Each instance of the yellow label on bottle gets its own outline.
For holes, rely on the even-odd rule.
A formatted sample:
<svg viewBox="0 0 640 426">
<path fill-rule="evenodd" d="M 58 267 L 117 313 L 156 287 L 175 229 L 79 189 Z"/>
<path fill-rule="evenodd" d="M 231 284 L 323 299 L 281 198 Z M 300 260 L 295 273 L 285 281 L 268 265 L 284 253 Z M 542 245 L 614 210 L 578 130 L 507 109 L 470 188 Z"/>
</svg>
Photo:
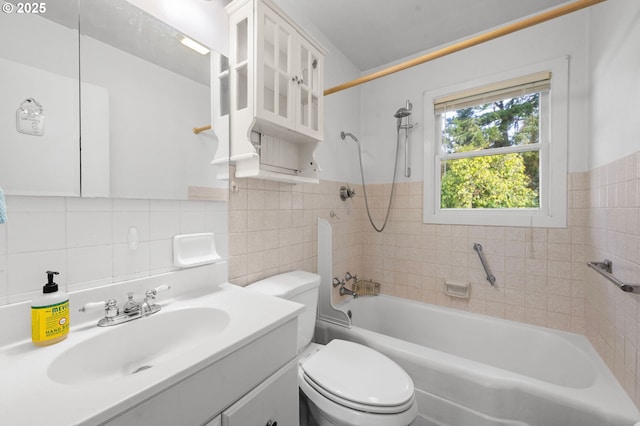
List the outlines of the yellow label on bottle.
<svg viewBox="0 0 640 426">
<path fill-rule="evenodd" d="M 32 307 L 32 338 L 33 342 L 42 342 L 63 336 L 67 334 L 69 330 L 69 301 L 67 301 L 47 306 L 39 307 Z"/>
</svg>

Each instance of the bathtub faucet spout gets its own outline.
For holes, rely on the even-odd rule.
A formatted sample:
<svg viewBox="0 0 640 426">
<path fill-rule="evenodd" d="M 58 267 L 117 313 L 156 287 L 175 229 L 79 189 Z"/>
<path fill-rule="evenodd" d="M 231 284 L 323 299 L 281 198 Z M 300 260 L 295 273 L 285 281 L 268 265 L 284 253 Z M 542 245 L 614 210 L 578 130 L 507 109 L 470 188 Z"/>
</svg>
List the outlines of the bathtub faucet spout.
<svg viewBox="0 0 640 426">
<path fill-rule="evenodd" d="M 357 293 L 354 291 L 349 289 L 343 285 L 342 285 L 339 290 L 339 293 L 341 296 L 346 295 L 351 295 L 355 300 L 358 296 Z"/>
</svg>

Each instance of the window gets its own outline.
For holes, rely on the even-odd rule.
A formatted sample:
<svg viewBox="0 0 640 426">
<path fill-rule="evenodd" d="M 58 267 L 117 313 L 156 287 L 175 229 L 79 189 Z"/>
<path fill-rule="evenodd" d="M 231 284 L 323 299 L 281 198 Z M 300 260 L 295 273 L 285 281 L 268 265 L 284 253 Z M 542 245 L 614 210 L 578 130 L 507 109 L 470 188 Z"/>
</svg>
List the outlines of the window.
<svg viewBox="0 0 640 426">
<path fill-rule="evenodd" d="M 567 91 L 568 69 L 567 58 L 440 90 L 425 93 L 425 170 L 424 223 L 562 227 L 566 226 L 567 156 Z"/>
</svg>

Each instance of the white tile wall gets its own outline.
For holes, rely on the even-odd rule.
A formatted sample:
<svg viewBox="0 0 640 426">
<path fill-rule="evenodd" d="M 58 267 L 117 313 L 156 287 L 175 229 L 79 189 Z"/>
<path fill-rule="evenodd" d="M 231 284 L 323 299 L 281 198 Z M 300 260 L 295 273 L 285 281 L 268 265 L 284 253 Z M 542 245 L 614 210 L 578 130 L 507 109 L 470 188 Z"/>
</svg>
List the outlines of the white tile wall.
<svg viewBox="0 0 640 426">
<path fill-rule="evenodd" d="M 139 200 L 120 199 L 8 196 L 8 222 L 0 226 L 0 304 L 10 303 L 28 300 L 39 294 L 46 279 L 45 271 L 51 269 L 61 272 L 56 280 L 66 291 L 71 291 L 174 270 L 173 261 L 172 239 L 175 234 L 206 232 L 214 232 L 220 255 L 227 258 L 228 233 L 227 202 L 194 201 Z M 130 248 L 128 241 L 129 230 L 132 226 L 138 230 L 139 242 L 136 249 Z"/>
</svg>

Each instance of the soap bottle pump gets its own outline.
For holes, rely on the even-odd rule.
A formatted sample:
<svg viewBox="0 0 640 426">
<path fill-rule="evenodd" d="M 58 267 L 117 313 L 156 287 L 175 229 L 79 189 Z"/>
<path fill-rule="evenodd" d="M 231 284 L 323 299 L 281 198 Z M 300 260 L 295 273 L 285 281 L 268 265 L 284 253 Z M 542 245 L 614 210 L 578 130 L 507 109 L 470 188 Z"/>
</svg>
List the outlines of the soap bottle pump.
<svg viewBox="0 0 640 426">
<path fill-rule="evenodd" d="M 69 330 L 69 298 L 67 294 L 58 290 L 58 284 L 54 282 L 54 276 L 60 273 L 53 271 L 47 271 L 48 282 L 43 287 L 43 295 L 36 299 L 32 300 L 31 306 L 32 320 L 32 341 L 37 346 L 45 346 L 53 344 L 63 340 L 67 337 Z"/>
</svg>

